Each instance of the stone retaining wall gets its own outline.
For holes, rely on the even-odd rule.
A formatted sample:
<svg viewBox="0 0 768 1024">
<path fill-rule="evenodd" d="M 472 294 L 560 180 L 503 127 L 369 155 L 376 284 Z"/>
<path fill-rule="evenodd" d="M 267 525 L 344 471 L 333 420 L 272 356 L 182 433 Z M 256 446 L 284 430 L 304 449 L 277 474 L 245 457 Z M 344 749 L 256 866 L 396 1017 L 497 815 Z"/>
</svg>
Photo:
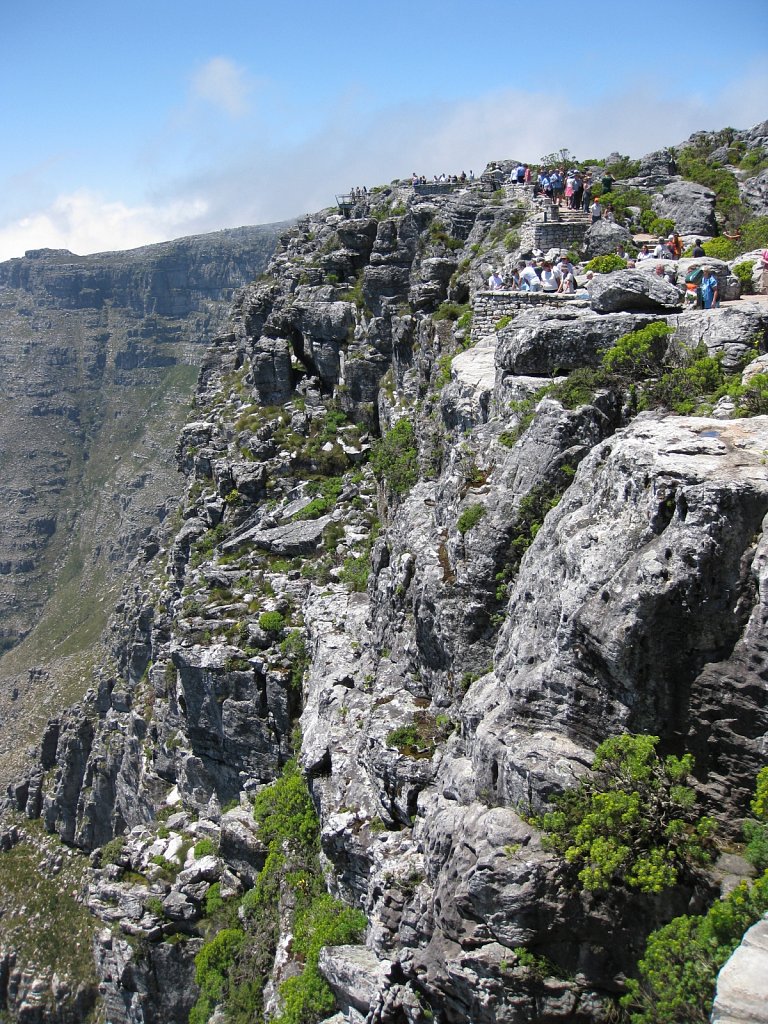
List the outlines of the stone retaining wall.
<svg viewBox="0 0 768 1024">
<path fill-rule="evenodd" d="M 555 294 L 536 292 L 488 291 L 477 292 L 473 301 L 472 333 L 477 337 L 483 337 L 493 332 L 496 324 L 501 317 L 514 315 L 522 308 L 533 306 L 560 305 L 564 303 L 573 304 L 584 309 L 590 302 L 581 295 Z"/>
<path fill-rule="evenodd" d="M 541 221 L 536 220 L 526 222 L 521 232 L 521 250 L 525 253 L 537 248 L 546 253 L 552 248 L 556 248 L 568 251 L 572 246 L 581 247 L 589 224 L 581 221 Z"/>
</svg>

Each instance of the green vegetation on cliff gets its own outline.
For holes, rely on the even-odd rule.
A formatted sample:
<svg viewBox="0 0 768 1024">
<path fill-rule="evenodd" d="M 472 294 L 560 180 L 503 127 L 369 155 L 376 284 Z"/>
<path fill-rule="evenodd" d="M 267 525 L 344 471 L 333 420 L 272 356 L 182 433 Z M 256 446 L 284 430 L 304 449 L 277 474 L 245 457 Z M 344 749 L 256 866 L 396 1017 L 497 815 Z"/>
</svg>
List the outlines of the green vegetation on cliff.
<svg viewBox="0 0 768 1024">
<path fill-rule="evenodd" d="M 334 996 L 317 967 L 321 947 L 359 941 L 367 923 L 364 915 L 330 896 L 326 891 L 319 859 L 319 822 L 307 785 L 295 760 L 287 762 L 279 779 L 256 794 L 253 813 L 262 839 L 269 853 L 253 888 L 241 900 L 238 926 L 222 928 L 208 941 L 196 957 L 196 978 L 201 994 L 190 1015 L 190 1024 L 205 1024 L 217 1004 L 222 1004 L 226 1020 L 235 1024 L 251 1024 L 263 1021 L 263 990 L 268 981 L 282 929 L 289 928 L 293 934 L 292 953 L 302 969 L 279 983 L 281 1014 L 270 1019 L 276 1024 L 311 1024 L 334 1010 Z"/>
<path fill-rule="evenodd" d="M 676 884 L 682 873 L 709 860 L 715 821 L 697 813 L 695 791 L 686 783 L 693 768 L 692 755 L 658 757 L 659 736 L 625 734 L 605 740 L 596 750 L 590 775 L 555 799 L 555 808 L 536 819 L 536 824 L 545 831 L 545 844 L 578 869 L 578 880 L 585 889 L 600 890 L 620 882 L 644 892 L 655 893 Z"/>
</svg>

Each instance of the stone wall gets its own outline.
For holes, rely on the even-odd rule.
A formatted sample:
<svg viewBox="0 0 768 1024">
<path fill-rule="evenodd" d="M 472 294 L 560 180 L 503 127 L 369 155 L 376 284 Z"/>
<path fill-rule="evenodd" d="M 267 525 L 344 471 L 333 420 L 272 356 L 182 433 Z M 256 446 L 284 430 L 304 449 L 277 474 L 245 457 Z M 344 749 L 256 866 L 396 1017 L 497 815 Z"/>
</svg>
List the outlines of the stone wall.
<svg viewBox="0 0 768 1024">
<path fill-rule="evenodd" d="M 535 306 L 559 305 L 564 303 L 583 308 L 589 305 L 589 300 L 577 294 L 553 294 L 540 292 L 494 291 L 487 290 L 476 293 L 473 304 L 472 330 L 476 337 L 483 337 L 493 332 L 495 325 L 502 316 L 512 316 L 522 308 Z"/>
</svg>

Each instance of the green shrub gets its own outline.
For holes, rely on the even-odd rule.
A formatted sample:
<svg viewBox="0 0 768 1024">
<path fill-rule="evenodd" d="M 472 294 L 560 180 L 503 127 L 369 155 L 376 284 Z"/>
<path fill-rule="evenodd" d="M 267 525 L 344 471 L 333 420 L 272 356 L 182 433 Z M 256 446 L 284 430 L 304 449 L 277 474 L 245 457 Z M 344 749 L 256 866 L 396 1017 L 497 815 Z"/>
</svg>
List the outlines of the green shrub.
<svg viewBox="0 0 768 1024">
<path fill-rule="evenodd" d="M 259 617 L 258 623 L 261 629 L 269 633 L 280 633 L 285 625 L 285 620 L 283 615 L 278 611 L 267 611 L 262 613 Z"/>
<path fill-rule="evenodd" d="M 431 756 L 436 748 L 438 742 L 448 736 L 453 729 L 453 725 L 446 716 L 434 716 L 425 711 L 418 711 L 414 716 L 412 723 L 395 728 L 388 733 L 386 739 L 387 745 L 394 747 L 402 754 L 414 758 Z"/>
<path fill-rule="evenodd" d="M 339 581 L 347 585 L 355 592 L 366 592 L 370 571 L 370 552 L 368 551 L 358 556 L 350 555 L 345 558 L 338 576 Z"/>
<path fill-rule="evenodd" d="M 656 321 L 639 330 L 621 336 L 602 358 L 602 366 L 605 371 L 633 380 L 639 380 L 650 375 L 658 366 L 662 357 L 665 339 L 672 333 L 672 328 L 662 321 Z"/>
<path fill-rule="evenodd" d="M 371 465 L 374 473 L 393 493 L 401 495 L 407 493 L 418 479 L 418 462 L 415 433 L 411 422 L 403 417 L 374 445 L 371 455 Z"/>
<path fill-rule="evenodd" d="M 310 656 L 303 633 L 298 628 L 290 631 L 280 644 L 280 650 L 284 657 L 291 662 L 291 684 L 295 689 L 300 690 L 303 682 L 304 676 L 310 662 Z"/>
<path fill-rule="evenodd" d="M 632 1024 L 709 1024 L 718 971 L 740 943 L 745 931 L 768 910 L 768 872 L 751 885 L 744 881 L 726 897 L 715 902 L 706 915 L 678 917 L 649 936 L 644 956 L 639 962 L 639 978 L 629 980 L 627 994 L 620 1001 Z"/>
<path fill-rule="evenodd" d="M 461 304 L 450 301 L 444 301 L 432 315 L 433 321 L 439 321 L 446 320 L 457 321 L 466 314 L 471 312 L 471 308 L 469 304 Z"/>
<path fill-rule="evenodd" d="M 473 504 L 464 509 L 460 515 L 457 522 L 457 528 L 462 537 L 471 529 L 486 515 L 486 509 L 483 505 L 479 504 Z"/>
<path fill-rule="evenodd" d="M 659 236 L 666 237 L 674 231 L 675 225 L 673 220 L 669 218 L 654 217 L 650 222 L 647 229 L 649 233 Z"/>
<path fill-rule="evenodd" d="M 200 995 L 190 1014 L 190 1024 L 206 1024 L 215 1006 L 225 998 L 229 990 L 230 982 L 230 972 L 245 939 L 245 933 L 239 928 L 222 929 L 210 942 L 202 947 L 195 958 L 195 979 L 200 991 Z"/>
<path fill-rule="evenodd" d="M 608 254 L 606 255 L 598 256 L 589 261 L 585 266 L 585 271 L 591 271 L 595 273 L 605 274 L 627 268 L 627 261 L 614 254 Z"/>
<path fill-rule="evenodd" d="M 120 860 L 126 841 L 125 836 L 117 836 L 108 842 L 102 847 L 101 854 L 101 861 L 102 865 L 113 864 L 117 864 Z"/>
<path fill-rule="evenodd" d="M 494 325 L 494 330 L 498 332 L 501 330 L 514 320 L 514 316 L 510 315 L 503 315 Z"/>
<path fill-rule="evenodd" d="M 535 538 L 547 513 L 559 503 L 562 490 L 549 482 L 533 487 L 521 500 L 517 512 L 510 541 L 507 549 L 504 573 L 506 579 L 511 579 L 518 571 L 524 554 Z"/>
<path fill-rule="evenodd" d="M 571 372 L 565 380 L 549 386 L 545 391 L 548 396 L 557 400 L 567 409 L 574 409 L 592 402 L 596 391 L 606 383 L 605 372 L 587 367 L 581 367 Z"/>
<path fill-rule="evenodd" d="M 719 236 L 706 242 L 702 246 L 705 252 L 706 256 L 725 261 L 733 259 L 736 255 L 736 246 L 735 242 L 722 236 Z"/>
<path fill-rule="evenodd" d="M 687 365 L 673 368 L 661 376 L 659 380 L 647 386 L 640 402 L 641 408 L 652 408 L 664 406 L 679 414 L 690 414 L 695 411 L 702 396 L 715 393 L 725 380 L 720 360 L 706 355 L 700 355 Z"/>
<path fill-rule="evenodd" d="M 196 858 L 200 858 L 207 856 L 215 855 L 217 852 L 217 848 L 213 841 L 208 837 L 204 837 L 197 841 L 194 846 L 194 854 Z"/>
<path fill-rule="evenodd" d="M 657 893 L 676 884 L 681 874 L 694 865 L 709 861 L 714 822 L 709 817 L 697 817 L 695 791 L 685 784 L 693 768 L 693 756 L 659 758 L 656 752 L 659 736 L 624 734 L 604 741 L 596 750 L 590 775 L 554 800 L 555 809 L 538 817 L 535 823 L 545 832 L 544 845 L 558 852 L 566 862 L 578 868 L 578 881 L 587 890 L 603 890 L 618 882 L 642 891 Z"/>
<path fill-rule="evenodd" d="M 734 265 L 733 270 L 734 275 L 739 279 L 742 294 L 753 294 L 753 288 L 752 275 L 755 264 L 755 261 L 746 261 L 741 263 Z"/>
<path fill-rule="evenodd" d="M 744 835 L 747 845 L 745 851 L 745 855 L 758 871 L 764 872 L 768 869 L 768 765 L 758 772 L 756 787 L 756 793 L 750 805 L 754 817 L 746 820 L 743 827 Z"/>
<path fill-rule="evenodd" d="M 744 252 L 752 251 L 758 249 L 768 249 L 768 216 L 763 216 L 754 219 L 743 224 L 741 228 L 741 237 L 739 241 L 739 251 Z"/>
</svg>

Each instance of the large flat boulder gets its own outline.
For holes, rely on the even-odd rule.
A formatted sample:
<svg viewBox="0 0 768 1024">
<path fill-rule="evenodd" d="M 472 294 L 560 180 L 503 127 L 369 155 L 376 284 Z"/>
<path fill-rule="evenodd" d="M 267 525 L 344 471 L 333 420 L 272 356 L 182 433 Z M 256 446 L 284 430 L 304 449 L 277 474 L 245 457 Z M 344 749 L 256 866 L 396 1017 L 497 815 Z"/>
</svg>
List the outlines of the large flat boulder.
<svg viewBox="0 0 768 1024">
<path fill-rule="evenodd" d="M 654 274 L 648 274 L 636 269 L 628 269 L 594 277 L 591 287 L 591 307 L 595 312 L 606 313 L 623 311 L 632 312 L 675 312 L 681 310 L 683 302 L 682 290 L 668 282 L 664 277 Z"/>
<path fill-rule="evenodd" d="M 500 332 L 496 355 L 497 370 L 503 375 L 550 377 L 558 373 L 566 373 L 583 366 L 598 366 L 604 353 L 623 335 L 645 326 L 654 318 L 647 315 L 634 315 L 622 312 L 603 316 L 592 312 L 564 309 L 532 311 L 518 315 L 511 325 Z"/>
</svg>

